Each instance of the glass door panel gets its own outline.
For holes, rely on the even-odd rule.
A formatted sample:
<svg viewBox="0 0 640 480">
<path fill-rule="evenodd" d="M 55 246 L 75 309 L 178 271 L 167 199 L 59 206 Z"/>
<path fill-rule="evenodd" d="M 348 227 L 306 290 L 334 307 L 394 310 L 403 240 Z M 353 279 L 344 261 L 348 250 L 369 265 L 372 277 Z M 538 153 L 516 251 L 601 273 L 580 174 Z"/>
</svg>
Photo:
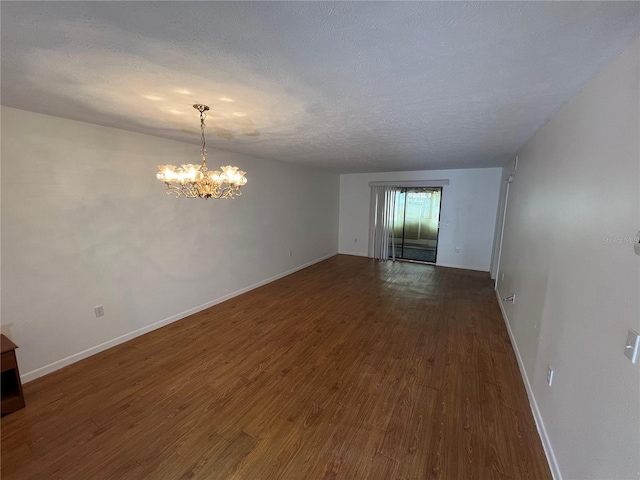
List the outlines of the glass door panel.
<svg viewBox="0 0 640 480">
<path fill-rule="evenodd" d="M 396 200 L 394 224 L 394 235 L 389 248 L 389 256 L 391 257 L 395 246 L 395 258 L 400 259 L 432 263 L 436 262 L 439 225 L 441 188 L 419 188 L 403 189 L 396 193 Z"/>
</svg>

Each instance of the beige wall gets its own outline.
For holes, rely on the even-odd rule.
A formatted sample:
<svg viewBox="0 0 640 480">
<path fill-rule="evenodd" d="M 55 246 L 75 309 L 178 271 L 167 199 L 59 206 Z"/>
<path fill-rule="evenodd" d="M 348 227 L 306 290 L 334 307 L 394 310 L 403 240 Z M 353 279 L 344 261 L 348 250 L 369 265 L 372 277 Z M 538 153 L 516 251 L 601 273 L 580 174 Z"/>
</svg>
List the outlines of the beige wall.
<svg viewBox="0 0 640 480">
<path fill-rule="evenodd" d="M 260 283 L 337 252 L 339 179 L 337 175 L 210 149 L 209 162 L 212 166 L 234 164 L 247 171 L 248 182 L 240 199 L 230 200 L 177 199 L 164 195 L 164 186 L 155 177 L 157 164 L 193 163 L 199 159 L 199 146 L 2 107 L 2 329 L 19 345 L 18 358 L 23 377 L 29 380 L 112 345 L 203 308 Z M 104 305 L 105 317 L 95 318 L 93 306 Z"/>
<path fill-rule="evenodd" d="M 623 479 L 640 478 L 640 364 L 633 365 L 623 354 L 628 328 L 640 331 L 640 256 L 635 255 L 631 243 L 616 243 L 619 239 L 634 237 L 640 227 L 639 76 L 640 41 L 636 41 L 532 137 L 520 151 L 518 167 L 510 187 L 498 288 L 500 297 L 516 294 L 516 304 L 505 303 L 504 308 L 526 376 L 547 447 L 555 456 L 560 474 L 566 479 Z M 546 380 L 549 365 L 556 370 L 553 385 L 549 387 Z M 510 164 L 505 170 L 505 176 L 511 172 Z"/>
</svg>

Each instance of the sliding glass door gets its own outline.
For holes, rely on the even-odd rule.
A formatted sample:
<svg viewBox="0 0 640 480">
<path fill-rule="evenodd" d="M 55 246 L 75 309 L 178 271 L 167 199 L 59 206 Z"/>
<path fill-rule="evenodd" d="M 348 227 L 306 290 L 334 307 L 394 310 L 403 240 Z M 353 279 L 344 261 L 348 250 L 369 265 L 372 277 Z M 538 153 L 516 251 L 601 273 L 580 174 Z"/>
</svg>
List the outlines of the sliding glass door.
<svg viewBox="0 0 640 480">
<path fill-rule="evenodd" d="M 389 246 L 389 258 L 393 257 L 395 251 L 395 258 L 414 261 L 435 263 L 437 255 L 441 194 L 442 187 L 421 187 L 419 188 L 402 188 L 396 192 L 394 217 L 393 222 L 393 236 Z"/>
</svg>

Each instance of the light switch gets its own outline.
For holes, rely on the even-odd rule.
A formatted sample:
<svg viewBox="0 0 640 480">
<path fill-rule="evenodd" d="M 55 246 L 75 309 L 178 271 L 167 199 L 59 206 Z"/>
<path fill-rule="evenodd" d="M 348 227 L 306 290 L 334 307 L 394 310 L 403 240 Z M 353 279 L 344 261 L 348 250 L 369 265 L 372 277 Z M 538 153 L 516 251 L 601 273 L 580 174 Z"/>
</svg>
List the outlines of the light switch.
<svg viewBox="0 0 640 480">
<path fill-rule="evenodd" d="M 630 329 L 628 332 L 627 339 L 625 347 L 625 355 L 630 359 L 632 363 L 636 363 L 638 359 L 638 351 L 640 347 L 640 335 L 636 332 Z"/>
</svg>

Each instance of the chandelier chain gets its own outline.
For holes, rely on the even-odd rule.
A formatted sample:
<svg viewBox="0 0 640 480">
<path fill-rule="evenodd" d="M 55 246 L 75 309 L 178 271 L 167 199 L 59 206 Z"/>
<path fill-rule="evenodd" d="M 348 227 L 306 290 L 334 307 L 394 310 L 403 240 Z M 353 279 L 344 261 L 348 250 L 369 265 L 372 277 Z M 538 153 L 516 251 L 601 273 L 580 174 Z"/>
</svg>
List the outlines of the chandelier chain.
<svg viewBox="0 0 640 480">
<path fill-rule="evenodd" d="M 206 159 L 207 155 L 205 135 L 205 129 L 206 123 L 205 125 L 206 114 L 204 110 L 200 110 L 201 128 L 201 154 L 203 162 L 203 166 L 206 167 Z"/>
</svg>

